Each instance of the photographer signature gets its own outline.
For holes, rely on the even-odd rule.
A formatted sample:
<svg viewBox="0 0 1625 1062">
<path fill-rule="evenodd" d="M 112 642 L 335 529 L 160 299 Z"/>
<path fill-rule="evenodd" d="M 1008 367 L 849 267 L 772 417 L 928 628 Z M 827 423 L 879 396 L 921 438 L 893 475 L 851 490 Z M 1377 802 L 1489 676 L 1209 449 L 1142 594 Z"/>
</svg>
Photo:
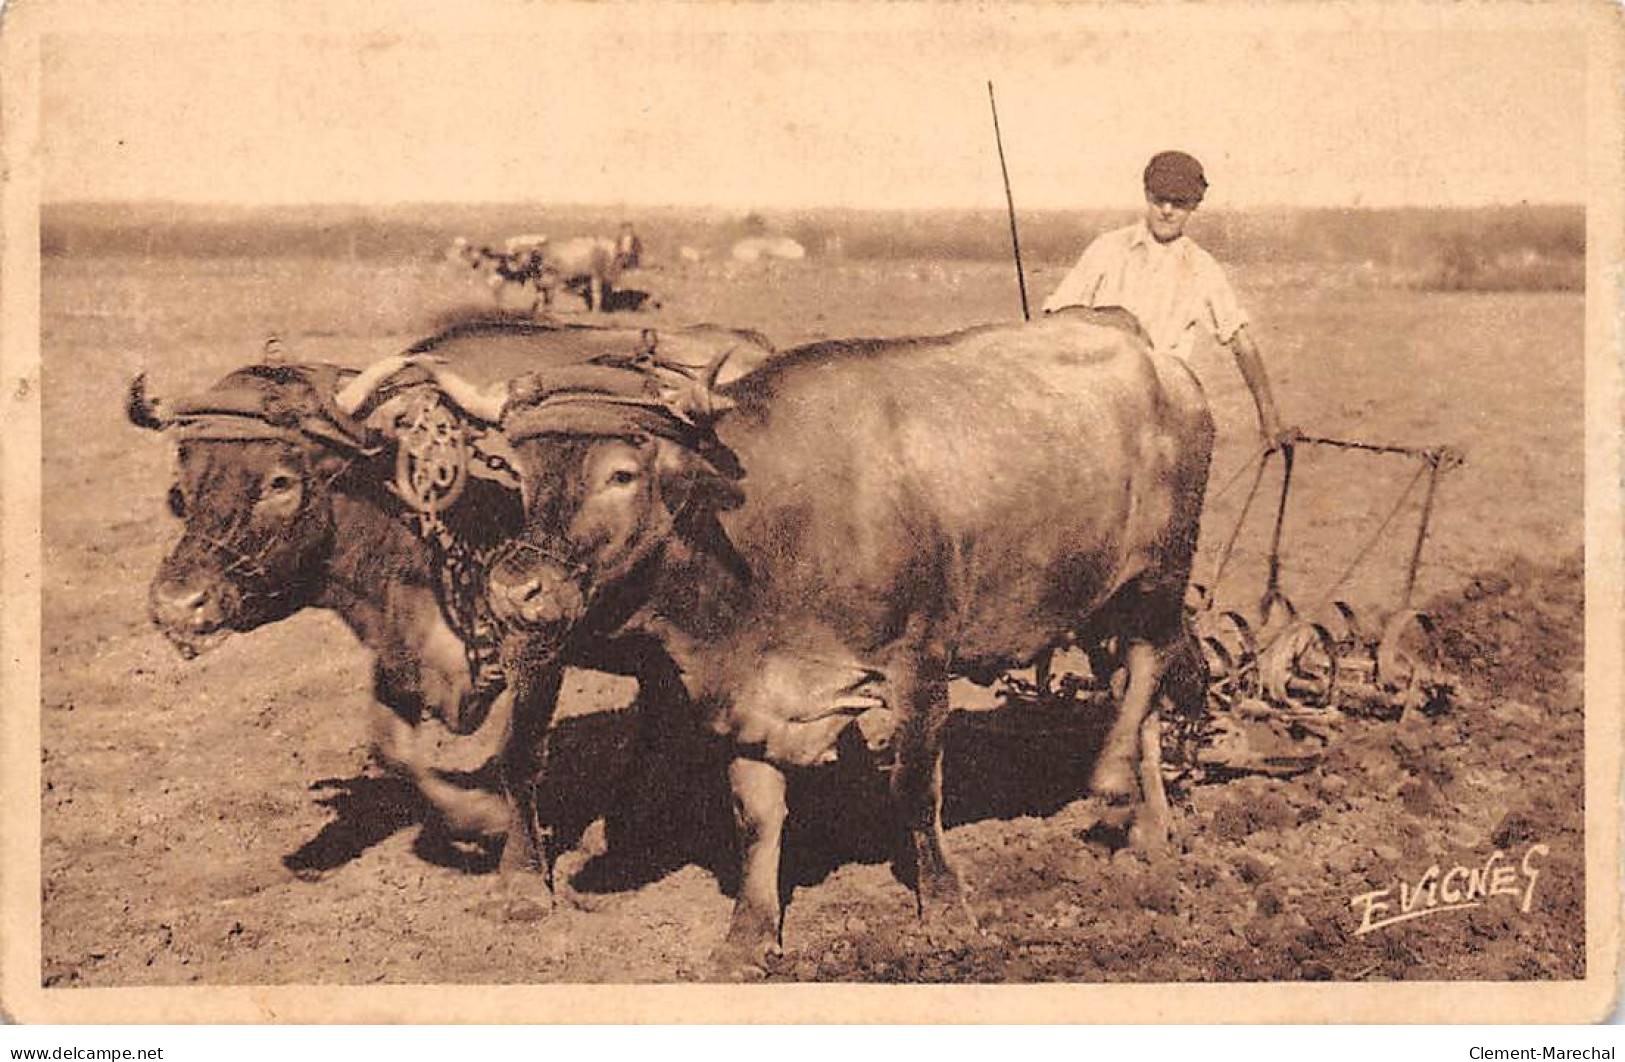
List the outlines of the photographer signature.
<svg viewBox="0 0 1625 1062">
<path fill-rule="evenodd" d="M 1512 863 L 1505 852 L 1497 849 L 1479 865 L 1430 866 L 1413 884 L 1402 879 L 1393 886 L 1354 896 L 1349 903 L 1360 915 L 1360 925 L 1353 935 L 1357 937 L 1388 926 L 1436 914 L 1482 906 L 1488 898 L 1502 895 L 1517 898 L 1522 912 L 1529 913 L 1532 907 L 1536 885 L 1541 872 L 1539 864 L 1551 851 L 1546 844 L 1536 843 L 1529 848 L 1518 863 Z"/>
</svg>

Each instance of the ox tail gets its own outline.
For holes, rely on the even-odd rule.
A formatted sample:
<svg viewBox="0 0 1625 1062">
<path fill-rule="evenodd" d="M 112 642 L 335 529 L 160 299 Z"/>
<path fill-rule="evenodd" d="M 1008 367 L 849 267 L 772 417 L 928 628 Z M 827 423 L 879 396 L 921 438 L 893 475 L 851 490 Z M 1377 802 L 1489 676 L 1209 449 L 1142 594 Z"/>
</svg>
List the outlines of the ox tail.
<svg viewBox="0 0 1625 1062">
<path fill-rule="evenodd" d="M 145 374 L 141 373 L 132 380 L 127 390 L 125 405 L 126 416 L 136 426 L 152 430 L 162 430 L 168 426 L 168 418 L 164 415 L 160 402 L 147 397 Z"/>
</svg>

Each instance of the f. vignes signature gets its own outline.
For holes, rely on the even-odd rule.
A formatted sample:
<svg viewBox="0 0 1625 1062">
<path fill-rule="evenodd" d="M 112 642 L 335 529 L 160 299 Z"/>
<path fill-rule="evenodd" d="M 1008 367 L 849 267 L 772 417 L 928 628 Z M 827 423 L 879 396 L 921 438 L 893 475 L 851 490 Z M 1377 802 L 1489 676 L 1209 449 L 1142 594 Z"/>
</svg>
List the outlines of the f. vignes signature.
<svg viewBox="0 0 1625 1062">
<path fill-rule="evenodd" d="M 1527 849 L 1519 862 L 1513 863 L 1506 852 L 1497 850 L 1476 865 L 1429 866 L 1414 882 L 1399 879 L 1393 887 L 1376 890 L 1352 897 L 1349 904 L 1360 916 L 1360 924 L 1353 935 L 1360 936 L 1388 926 L 1432 915 L 1482 906 L 1490 897 L 1505 896 L 1516 898 L 1523 913 L 1530 912 L 1543 861 L 1550 851 L 1548 844 L 1536 843 Z"/>
</svg>

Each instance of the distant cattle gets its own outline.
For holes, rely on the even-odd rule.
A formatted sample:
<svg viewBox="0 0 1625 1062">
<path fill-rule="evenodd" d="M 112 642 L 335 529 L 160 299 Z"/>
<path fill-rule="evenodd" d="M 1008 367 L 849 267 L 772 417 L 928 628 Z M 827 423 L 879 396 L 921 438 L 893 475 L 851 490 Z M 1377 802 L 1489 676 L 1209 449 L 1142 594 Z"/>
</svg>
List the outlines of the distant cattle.
<svg viewBox="0 0 1625 1062">
<path fill-rule="evenodd" d="M 625 271 L 625 258 L 613 240 L 590 235 L 553 242 L 546 235 L 531 234 L 509 237 L 500 251 L 485 245 L 473 245 L 464 237 L 455 238 L 447 254 L 448 259 L 486 273 L 488 282 L 500 301 L 504 288 L 514 284 L 531 293 L 531 314 L 552 309 L 555 292 L 562 288 L 582 297 L 588 310 L 607 312 L 618 305 L 612 296 L 618 280 Z M 641 255 L 641 244 L 633 255 Z"/>
<path fill-rule="evenodd" d="M 543 301 L 541 253 L 529 245 L 521 245 L 510 239 L 503 250 L 497 250 L 487 245 L 477 245 L 462 237 L 456 237 L 445 254 L 448 261 L 469 268 L 482 275 L 499 303 L 508 287 L 515 285 L 530 296 L 530 311 L 533 317 Z"/>
<path fill-rule="evenodd" d="M 731 251 L 731 257 L 738 262 L 755 262 L 767 260 L 800 260 L 806 257 L 805 248 L 792 238 L 780 236 L 755 236 L 742 239 L 734 244 Z"/>
<path fill-rule="evenodd" d="M 548 241 L 548 237 L 543 234 L 524 234 L 510 237 L 504 241 L 504 249 L 509 255 L 526 253 L 544 246 Z"/>
</svg>

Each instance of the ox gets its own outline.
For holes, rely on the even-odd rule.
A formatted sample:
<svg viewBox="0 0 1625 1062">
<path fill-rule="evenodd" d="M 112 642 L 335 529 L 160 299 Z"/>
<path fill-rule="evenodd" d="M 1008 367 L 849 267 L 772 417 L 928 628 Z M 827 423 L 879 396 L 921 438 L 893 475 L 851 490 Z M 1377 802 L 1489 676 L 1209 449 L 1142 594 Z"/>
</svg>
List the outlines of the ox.
<svg viewBox="0 0 1625 1062">
<path fill-rule="evenodd" d="M 485 273 L 489 284 L 499 297 L 505 285 L 513 284 L 533 292 L 530 314 L 552 309 L 555 293 L 561 288 L 581 296 L 588 310 L 607 312 L 615 305 L 615 286 L 625 268 L 615 240 L 593 236 L 577 237 L 553 243 L 545 235 L 511 237 L 501 250 L 471 244 L 461 236 L 455 239 L 447 253 L 448 259 Z"/>
<path fill-rule="evenodd" d="M 618 252 L 616 241 L 599 236 L 583 236 L 540 245 L 541 267 L 539 285 L 545 305 L 550 307 L 554 290 L 560 287 L 582 296 L 588 310 L 606 312 L 610 309 L 615 285 L 623 271 L 622 261 Z"/>
<path fill-rule="evenodd" d="M 502 251 L 483 245 L 474 245 L 462 237 L 457 237 L 448 249 L 447 260 L 455 264 L 460 264 L 485 275 L 485 280 L 500 304 L 505 288 L 510 284 L 532 293 L 529 311 L 533 318 L 546 300 L 550 301 L 550 290 L 545 284 L 542 250 L 533 246 L 515 246 L 513 241 Z"/>
<path fill-rule="evenodd" d="M 797 261 L 806 258 L 805 248 L 795 240 L 785 236 L 752 236 L 736 241 L 731 250 L 731 257 L 736 261 L 744 263 L 779 260 Z"/>
<path fill-rule="evenodd" d="M 470 734 L 480 726 L 509 685 L 465 558 L 488 553 L 520 528 L 521 508 L 512 483 L 471 475 L 445 509 L 423 522 L 398 486 L 394 414 L 426 378 L 392 357 L 362 373 L 327 365 L 257 365 L 235 370 L 200 395 L 165 402 L 148 398 L 138 376 L 126 409 L 137 426 L 168 431 L 178 442 L 178 477 L 168 496 L 185 533 L 161 563 L 149 589 L 153 622 L 189 657 L 236 631 L 249 631 L 307 608 L 332 609 L 373 654 L 373 692 L 384 707 L 374 738 L 381 762 L 415 784 L 454 835 L 485 836 L 516 832 L 507 801 L 453 785 L 424 763 L 418 723 L 436 716 L 455 734 Z M 411 347 L 410 356 L 443 358 L 486 380 L 529 367 L 654 352 L 666 361 L 703 367 L 722 351 L 733 351 L 743 371 L 773 353 L 759 336 L 701 325 L 659 336 L 634 330 L 471 321 Z M 638 677 L 640 705 L 664 703 L 681 694 L 667 661 L 632 638 L 620 638 L 569 659 L 575 664 Z M 502 870 L 533 870 L 547 831 L 534 813 L 522 825 L 526 842 L 503 851 Z M 535 874 L 506 874 L 515 913 L 535 913 Z M 520 720 L 550 715 L 550 708 L 517 712 Z M 645 742 L 657 739 L 642 721 Z"/>
<path fill-rule="evenodd" d="M 963 933 L 975 925 L 943 846 L 941 757 L 950 676 L 986 681 L 1073 637 L 1090 646 L 1114 640 L 1126 678 L 1092 778 L 1093 789 L 1126 812 L 1142 796 L 1129 838 L 1153 848 L 1167 840 L 1156 711 L 1164 698 L 1185 706 L 1203 697 L 1203 664 L 1182 612 L 1214 432 L 1203 391 L 1183 364 L 1155 362 L 1135 321 L 1119 311 L 1076 310 L 1023 326 L 987 326 L 936 339 L 833 341 L 800 348 L 725 387 L 675 385 L 647 374 L 598 370 L 533 374 L 483 395 L 482 416 L 497 412 L 520 461 L 527 513 L 522 544 L 491 571 L 492 610 L 520 628 L 534 676 L 591 639 L 634 632 L 655 637 L 678 669 L 692 710 L 736 751 L 728 771 L 744 854 L 740 890 L 713 972 L 747 977 L 781 938 L 779 875 L 787 770 L 830 762 L 839 748 L 889 747 L 893 803 L 907 838 L 899 860 L 924 920 Z"/>
</svg>

